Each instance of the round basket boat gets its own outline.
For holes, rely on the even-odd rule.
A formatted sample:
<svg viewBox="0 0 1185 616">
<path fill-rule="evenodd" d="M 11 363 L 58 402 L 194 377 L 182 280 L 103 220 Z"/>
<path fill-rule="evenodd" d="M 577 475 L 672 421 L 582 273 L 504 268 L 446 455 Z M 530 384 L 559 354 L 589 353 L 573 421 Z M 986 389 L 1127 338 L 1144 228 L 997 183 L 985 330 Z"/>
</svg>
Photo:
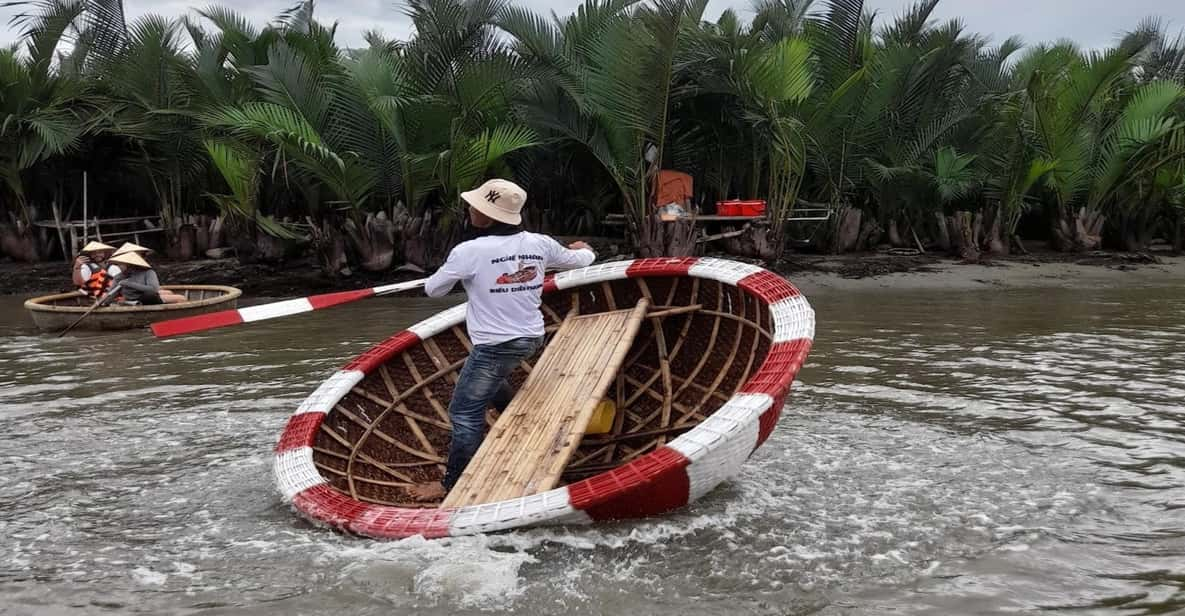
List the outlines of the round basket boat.
<svg viewBox="0 0 1185 616">
<path fill-rule="evenodd" d="M 234 287 L 215 285 L 166 285 L 161 287 L 187 297 L 188 302 L 173 304 L 129 306 L 110 306 L 97 309 L 75 327 L 75 331 L 83 330 L 94 331 L 127 330 L 145 327 L 154 322 L 179 318 L 236 308 L 241 291 Z M 34 298 L 24 303 L 38 329 L 48 332 L 58 332 L 64 330 L 86 313 L 94 303 L 93 299 L 78 292 L 70 292 Z"/>
<path fill-rule="evenodd" d="M 300 405 L 288 422 L 275 449 L 274 475 L 281 496 L 306 518 L 354 534 L 378 538 L 437 537 L 497 531 L 530 525 L 583 523 L 657 515 L 682 507 L 731 477 L 773 430 L 792 382 L 811 348 L 815 313 L 796 288 L 781 277 L 756 266 L 719 259 L 689 258 L 614 262 L 559 274 L 545 281 L 543 311 L 551 333 L 576 301 L 582 314 L 629 308 L 645 298 L 654 317 L 644 319 L 609 392 L 618 407 L 610 433 L 585 436 L 563 470 L 560 487 L 541 493 L 488 504 L 448 507 L 413 503 L 404 490 L 413 483 L 441 479 L 450 435 L 446 410 L 454 383 L 471 347 L 465 328 L 466 304 L 447 310 L 379 343 L 334 374 Z M 522 384 L 531 365 L 527 362 L 510 380 Z"/>
</svg>

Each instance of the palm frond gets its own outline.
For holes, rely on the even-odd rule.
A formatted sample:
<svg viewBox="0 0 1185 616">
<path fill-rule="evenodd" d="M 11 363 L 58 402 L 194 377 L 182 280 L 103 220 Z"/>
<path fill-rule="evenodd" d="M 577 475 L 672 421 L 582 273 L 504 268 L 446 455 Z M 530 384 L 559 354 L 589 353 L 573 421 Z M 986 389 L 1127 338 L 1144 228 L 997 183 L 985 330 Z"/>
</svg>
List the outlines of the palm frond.
<svg viewBox="0 0 1185 616">
<path fill-rule="evenodd" d="M 512 152 L 530 147 L 537 144 L 537 136 L 529 128 L 511 125 L 504 125 L 485 132 L 475 139 L 469 140 L 461 147 L 450 152 L 450 168 L 449 177 L 450 187 L 458 193 L 463 190 L 467 190 L 479 183 L 486 170 Z"/>
<path fill-rule="evenodd" d="M 889 45 L 915 45 L 921 43 L 926 30 L 930 29 L 932 13 L 937 6 L 940 0 L 921 0 L 912 5 L 897 19 L 882 31 L 881 36 L 885 43 Z"/>
<path fill-rule="evenodd" d="M 742 76 L 746 85 L 758 99 L 778 104 L 785 103 L 799 103 L 806 100 L 811 94 L 814 86 L 814 74 L 811 62 L 812 52 L 808 43 L 801 39 L 783 39 L 759 55 L 751 62 L 746 64 Z"/>
<path fill-rule="evenodd" d="M 845 81 L 861 64 L 862 52 L 861 48 L 864 7 L 864 0 L 827 0 L 827 9 L 822 16 L 811 16 L 807 21 L 806 29 L 811 45 L 819 59 L 819 77 L 829 89 L 833 89 Z"/>
<path fill-rule="evenodd" d="M 313 156 L 333 163 L 340 167 L 344 165 L 343 161 L 323 143 L 321 136 L 304 118 L 300 113 L 274 103 L 249 103 L 235 107 L 221 107 L 201 115 L 202 120 L 210 126 L 227 130 L 230 134 L 260 138 L 277 145 L 291 148 L 294 152 Z"/>
<path fill-rule="evenodd" d="M 0 6 L 21 10 L 10 19 L 10 24 L 19 29 L 19 37 L 26 41 L 25 47 L 35 71 L 43 75 L 48 73 L 57 52 L 63 43 L 71 42 L 67 36 L 78 29 L 87 7 L 86 0 L 29 0 L 6 2 Z"/>
</svg>

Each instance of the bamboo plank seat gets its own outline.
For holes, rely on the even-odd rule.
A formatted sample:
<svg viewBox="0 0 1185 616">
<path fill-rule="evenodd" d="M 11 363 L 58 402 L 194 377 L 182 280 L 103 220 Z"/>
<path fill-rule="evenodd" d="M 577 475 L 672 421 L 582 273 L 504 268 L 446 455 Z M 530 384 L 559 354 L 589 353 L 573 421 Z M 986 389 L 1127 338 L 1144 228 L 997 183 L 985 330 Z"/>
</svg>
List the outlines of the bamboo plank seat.
<svg viewBox="0 0 1185 616">
<path fill-rule="evenodd" d="M 507 500 L 550 490 L 558 484 L 565 467 L 580 444 L 594 409 L 610 387 L 637 335 L 649 304 L 648 299 L 640 299 L 633 309 L 607 311 L 583 316 L 570 315 L 565 319 L 515 397 L 493 426 L 477 453 L 443 503 L 443 507 L 455 507 Z"/>
</svg>

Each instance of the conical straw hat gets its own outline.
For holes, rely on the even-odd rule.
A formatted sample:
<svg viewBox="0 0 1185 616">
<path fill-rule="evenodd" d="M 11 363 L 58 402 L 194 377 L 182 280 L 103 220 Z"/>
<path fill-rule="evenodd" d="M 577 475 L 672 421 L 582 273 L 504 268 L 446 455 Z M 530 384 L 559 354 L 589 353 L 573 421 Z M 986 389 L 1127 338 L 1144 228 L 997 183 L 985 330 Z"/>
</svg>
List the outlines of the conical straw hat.
<svg viewBox="0 0 1185 616">
<path fill-rule="evenodd" d="M 129 252 L 122 255 L 114 256 L 108 260 L 110 262 L 118 264 L 137 266 L 148 269 L 151 269 L 151 265 L 138 254 L 134 252 Z"/>
<path fill-rule="evenodd" d="M 80 252 L 84 253 L 97 251 L 110 250 L 115 250 L 115 247 L 96 241 L 91 241 L 83 247 Z"/>
<path fill-rule="evenodd" d="M 126 242 L 119 247 L 115 252 L 113 256 L 117 256 L 128 253 L 142 253 L 147 254 L 153 251 L 150 249 L 131 242 Z"/>
</svg>

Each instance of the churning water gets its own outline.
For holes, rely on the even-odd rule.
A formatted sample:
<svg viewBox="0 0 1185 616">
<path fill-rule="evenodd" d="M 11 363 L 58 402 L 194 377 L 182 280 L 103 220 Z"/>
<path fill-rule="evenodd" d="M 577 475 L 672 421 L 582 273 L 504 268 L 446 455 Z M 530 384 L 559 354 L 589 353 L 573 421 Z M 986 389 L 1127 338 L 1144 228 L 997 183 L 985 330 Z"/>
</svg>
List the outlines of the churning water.
<svg viewBox="0 0 1185 616">
<path fill-rule="evenodd" d="M 381 543 L 347 537 L 306 524 L 280 503 L 270 484 L 271 448 L 293 407 L 336 367 L 382 337 L 447 305 L 424 299 L 377 299 L 310 315 L 160 343 L 144 332 L 56 339 L 34 333 L 16 298 L 0 298 L 0 610 L 13 614 L 147 613 L 552 614 L 983 614 L 1067 610 L 1074 614 L 1166 614 L 1185 610 L 1185 289 L 830 293 L 811 298 L 819 316 L 818 340 L 778 429 L 737 478 L 692 507 L 662 519 L 589 527 L 529 530 L 491 536 Z"/>
</svg>

